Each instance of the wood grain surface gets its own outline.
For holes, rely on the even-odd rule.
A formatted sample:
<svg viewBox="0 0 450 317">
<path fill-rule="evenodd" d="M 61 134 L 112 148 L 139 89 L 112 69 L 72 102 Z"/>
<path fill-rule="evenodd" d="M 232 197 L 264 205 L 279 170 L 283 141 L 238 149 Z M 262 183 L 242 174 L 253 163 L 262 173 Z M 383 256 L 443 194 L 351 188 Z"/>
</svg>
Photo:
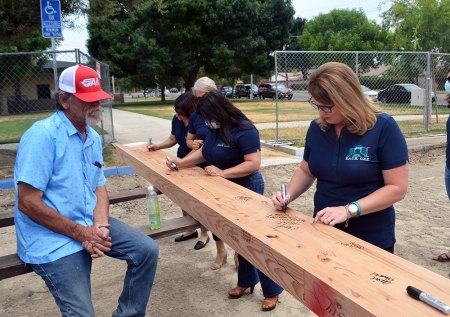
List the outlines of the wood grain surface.
<svg viewBox="0 0 450 317">
<path fill-rule="evenodd" d="M 220 177 L 207 176 L 203 170 L 196 167 L 174 171 L 169 170 L 165 164 L 166 153 L 162 151 L 148 152 L 145 146 L 128 147 L 120 144 L 115 144 L 124 161 L 172 200 L 267 275 L 319 316 L 356 317 L 369 316 L 445 316 L 441 312 L 424 303 L 411 298 L 406 294 L 406 286 L 412 285 L 445 303 L 450 305 L 450 280 L 356 238 L 330 226 L 312 223 L 312 218 L 290 208 L 284 213 L 275 210 L 269 198 L 260 195 Z"/>
</svg>

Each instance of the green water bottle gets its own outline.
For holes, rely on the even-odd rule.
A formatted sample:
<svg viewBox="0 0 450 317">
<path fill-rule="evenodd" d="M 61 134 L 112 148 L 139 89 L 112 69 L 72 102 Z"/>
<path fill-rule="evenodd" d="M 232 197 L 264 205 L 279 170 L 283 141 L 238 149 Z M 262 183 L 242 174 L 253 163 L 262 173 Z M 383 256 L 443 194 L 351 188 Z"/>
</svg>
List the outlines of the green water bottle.
<svg viewBox="0 0 450 317">
<path fill-rule="evenodd" d="M 157 194 L 153 186 L 148 186 L 147 191 L 147 210 L 151 229 L 154 230 L 160 229 L 161 225 L 160 214 L 160 207 Z"/>
</svg>

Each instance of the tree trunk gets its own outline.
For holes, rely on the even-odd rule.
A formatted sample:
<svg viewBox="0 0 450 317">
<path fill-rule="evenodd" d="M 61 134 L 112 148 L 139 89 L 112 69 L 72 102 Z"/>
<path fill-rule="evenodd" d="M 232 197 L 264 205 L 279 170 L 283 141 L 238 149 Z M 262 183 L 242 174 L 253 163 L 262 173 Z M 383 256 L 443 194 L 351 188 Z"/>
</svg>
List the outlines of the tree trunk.
<svg viewBox="0 0 450 317">
<path fill-rule="evenodd" d="M 195 66 L 184 79 L 185 81 L 185 86 L 186 92 L 190 91 L 194 84 L 197 79 L 198 73 L 201 66 L 197 63 Z"/>
<path fill-rule="evenodd" d="M 161 101 L 166 101 L 165 90 L 166 87 L 165 84 L 161 84 L 160 82 L 161 92 Z"/>
<path fill-rule="evenodd" d="M 8 115 L 8 105 L 6 96 L 4 96 L 4 83 L 2 82 L 0 82 L 0 115 Z"/>
</svg>

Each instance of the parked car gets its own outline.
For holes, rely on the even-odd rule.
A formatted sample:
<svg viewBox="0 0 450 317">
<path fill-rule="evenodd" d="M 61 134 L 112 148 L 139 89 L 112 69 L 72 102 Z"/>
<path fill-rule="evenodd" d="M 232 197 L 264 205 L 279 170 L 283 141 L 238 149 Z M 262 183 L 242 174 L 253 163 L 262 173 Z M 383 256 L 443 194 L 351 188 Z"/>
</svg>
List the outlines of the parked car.
<svg viewBox="0 0 450 317">
<path fill-rule="evenodd" d="M 144 96 L 147 95 L 155 95 L 156 92 L 160 97 L 161 93 L 161 90 L 158 88 L 157 92 L 156 89 L 152 88 L 147 88 L 143 90 L 145 91 L 143 92 Z"/>
<path fill-rule="evenodd" d="M 144 88 L 144 93 L 147 94 L 155 93 L 155 89 L 151 88 L 146 88 L 145 90 Z"/>
<path fill-rule="evenodd" d="M 178 89 L 176 88 L 170 88 L 169 92 L 172 93 L 178 93 Z"/>
<path fill-rule="evenodd" d="M 258 95 L 258 87 L 254 84 L 240 84 L 235 86 L 235 90 L 234 94 L 235 98 L 239 98 L 244 97 L 250 98 L 251 94 L 253 94 L 253 97 L 257 97 Z"/>
<path fill-rule="evenodd" d="M 228 86 L 223 86 L 220 88 L 220 92 L 225 96 L 228 98 L 232 98 L 233 96 L 233 91 L 232 87 Z"/>
<path fill-rule="evenodd" d="M 423 89 L 418 86 L 414 84 L 395 84 L 383 90 L 378 93 L 378 100 L 384 103 L 411 103 L 411 95 L 413 90 Z M 431 94 L 432 102 L 435 103 L 435 95 L 433 91 Z"/>
<path fill-rule="evenodd" d="M 375 91 L 363 85 L 361 85 L 361 86 L 363 93 L 364 94 L 369 97 L 372 101 L 377 101 L 378 96 L 378 92 Z"/>
<path fill-rule="evenodd" d="M 288 99 L 288 100 L 292 99 L 293 95 L 292 90 L 279 83 L 265 83 L 267 84 L 263 84 L 259 85 L 258 91 L 259 97 L 263 99 L 268 98 L 276 98 L 277 93 L 279 99 Z"/>
</svg>

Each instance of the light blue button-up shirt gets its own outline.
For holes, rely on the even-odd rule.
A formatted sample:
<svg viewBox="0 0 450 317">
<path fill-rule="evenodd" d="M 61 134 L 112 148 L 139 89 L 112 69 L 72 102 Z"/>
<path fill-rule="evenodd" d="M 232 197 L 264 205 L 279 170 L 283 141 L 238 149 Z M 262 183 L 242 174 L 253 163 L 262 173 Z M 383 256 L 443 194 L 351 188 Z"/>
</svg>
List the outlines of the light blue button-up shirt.
<svg viewBox="0 0 450 317">
<path fill-rule="evenodd" d="M 103 171 L 102 147 L 99 135 L 91 127 L 87 126 L 86 131 L 87 137 L 85 141 L 61 110 L 47 118 L 36 122 L 22 137 L 18 149 L 14 172 L 14 180 L 17 196 L 17 186 L 19 182 L 24 182 L 43 192 L 43 202 L 61 214 L 82 225 L 89 226 L 93 224 L 93 213 L 97 200 L 94 192 L 98 186 L 103 186 L 106 182 Z M 17 241 L 17 252 L 22 261 L 33 264 L 47 263 L 82 250 L 82 244 L 67 236 L 55 232 L 37 223 L 18 209 L 18 199 L 16 199 L 15 208 L 15 221 Z"/>
</svg>

